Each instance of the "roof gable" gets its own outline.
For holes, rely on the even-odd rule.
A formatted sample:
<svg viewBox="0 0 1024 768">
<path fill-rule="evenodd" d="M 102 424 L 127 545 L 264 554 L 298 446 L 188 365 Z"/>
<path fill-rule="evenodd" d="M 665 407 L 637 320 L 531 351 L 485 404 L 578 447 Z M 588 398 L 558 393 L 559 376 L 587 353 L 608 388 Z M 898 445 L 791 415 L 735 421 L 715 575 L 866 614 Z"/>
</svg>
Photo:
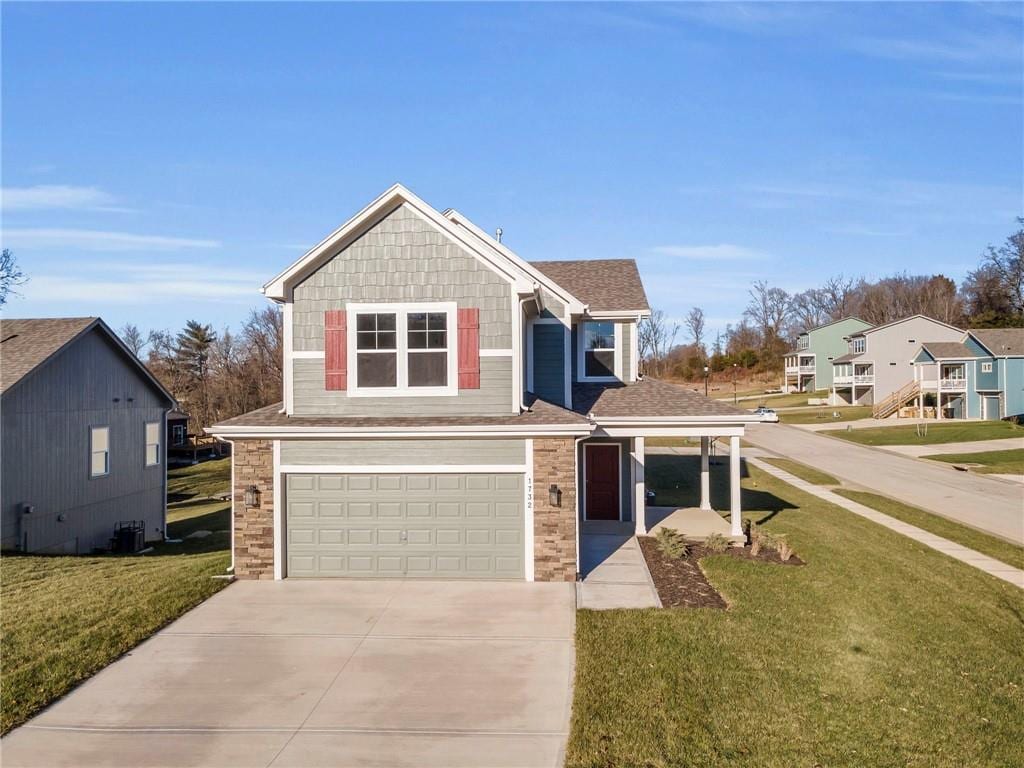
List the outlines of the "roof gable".
<svg viewBox="0 0 1024 768">
<path fill-rule="evenodd" d="M 916 314 L 866 329 L 854 335 L 865 335 L 875 333 L 881 330 L 896 326 L 916 319 L 924 320 L 934 324 L 948 328 L 962 333 L 963 329 L 921 314 Z"/>
<path fill-rule="evenodd" d="M 855 330 L 860 331 L 870 328 L 871 324 L 857 317 L 849 316 L 813 327 L 803 331 L 800 335 L 806 335 L 820 331 L 837 325 L 848 324 L 858 326 Z"/>
<path fill-rule="evenodd" d="M 967 336 L 973 339 L 989 353 L 998 357 L 1015 357 L 1024 356 L 1024 328 L 995 328 L 991 329 L 972 329 L 967 332 Z"/>
</svg>

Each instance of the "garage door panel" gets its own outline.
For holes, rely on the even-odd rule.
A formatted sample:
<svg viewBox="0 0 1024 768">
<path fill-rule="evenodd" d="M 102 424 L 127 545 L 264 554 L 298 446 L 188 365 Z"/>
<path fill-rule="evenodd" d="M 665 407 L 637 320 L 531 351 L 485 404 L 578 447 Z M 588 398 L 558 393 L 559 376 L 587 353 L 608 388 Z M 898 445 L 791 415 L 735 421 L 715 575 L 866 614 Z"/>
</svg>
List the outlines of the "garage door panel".
<svg viewBox="0 0 1024 768">
<path fill-rule="evenodd" d="M 522 578 L 524 573 L 522 476 L 513 474 L 384 474 L 380 475 L 289 475 L 286 484 L 288 568 L 289 576 L 398 576 L 496 578 Z"/>
</svg>

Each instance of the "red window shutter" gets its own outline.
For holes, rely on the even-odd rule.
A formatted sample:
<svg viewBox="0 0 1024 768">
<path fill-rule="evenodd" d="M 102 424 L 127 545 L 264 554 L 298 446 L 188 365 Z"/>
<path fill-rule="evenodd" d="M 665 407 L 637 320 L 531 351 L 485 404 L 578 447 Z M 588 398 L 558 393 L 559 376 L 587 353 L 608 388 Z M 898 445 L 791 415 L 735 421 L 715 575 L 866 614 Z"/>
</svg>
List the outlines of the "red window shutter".
<svg viewBox="0 0 1024 768">
<path fill-rule="evenodd" d="M 479 323 L 479 308 L 459 308 L 457 321 L 458 327 L 458 383 L 459 389 L 480 389 Z"/>
<path fill-rule="evenodd" d="M 325 342 L 325 390 L 347 390 L 347 333 L 346 314 L 344 310 L 329 310 L 325 312 L 325 330 L 324 334 Z"/>
</svg>

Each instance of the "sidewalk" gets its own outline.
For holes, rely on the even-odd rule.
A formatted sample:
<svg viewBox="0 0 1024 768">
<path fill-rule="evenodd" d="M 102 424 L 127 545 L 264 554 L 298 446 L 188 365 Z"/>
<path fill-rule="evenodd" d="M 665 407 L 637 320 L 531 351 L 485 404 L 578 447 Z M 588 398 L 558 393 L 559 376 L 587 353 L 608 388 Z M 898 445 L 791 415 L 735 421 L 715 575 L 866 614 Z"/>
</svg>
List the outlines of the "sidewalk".
<svg viewBox="0 0 1024 768">
<path fill-rule="evenodd" d="M 953 443 L 926 445 L 898 445 L 878 446 L 882 449 L 914 457 L 938 454 L 951 454 L 1020 449 L 1024 449 L 1024 439 L 1011 438 L 985 440 Z"/>
<path fill-rule="evenodd" d="M 755 458 L 749 458 L 750 463 L 771 475 L 801 490 L 906 536 L 918 542 L 1020 588 L 1024 590 L 1024 571 L 894 518 L 834 493 L 822 487 L 808 483 L 770 464 Z"/>
</svg>

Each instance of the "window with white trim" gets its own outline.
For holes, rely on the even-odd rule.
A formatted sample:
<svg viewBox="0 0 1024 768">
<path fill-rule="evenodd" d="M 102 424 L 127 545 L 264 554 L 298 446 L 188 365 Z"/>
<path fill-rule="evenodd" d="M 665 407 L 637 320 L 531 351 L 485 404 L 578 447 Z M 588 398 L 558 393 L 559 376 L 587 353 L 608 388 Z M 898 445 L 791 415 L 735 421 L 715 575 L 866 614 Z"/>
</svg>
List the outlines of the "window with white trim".
<svg viewBox="0 0 1024 768">
<path fill-rule="evenodd" d="M 618 359 L 620 354 L 618 347 L 619 337 L 614 321 L 587 321 L 582 324 L 582 379 L 615 379 Z"/>
<path fill-rule="evenodd" d="M 109 427 L 91 427 L 90 432 L 90 477 L 101 477 L 109 474 Z"/>
<path fill-rule="evenodd" d="M 172 444 L 176 446 L 184 444 L 186 442 L 187 434 L 186 425 L 182 424 L 175 424 L 172 428 L 172 434 L 173 440 Z"/>
<path fill-rule="evenodd" d="M 866 340 L 862 337 L 851 339 L 850 346 L 850 352 L 856 354 L 864 353 L 866 349 Z"/>
<path fill-rule="evenodd" d="M 993 363 L 989 361 L 990 362 L 981 362 L 981 373 L 991 373 L 993 370 Z"/>
<path fill-rule="evenodd" d="M 145 466 L 156 466 L 161 463 L 160 456 L 161 452 L 160 433 L 160 422 L 145 422 Z"/>
<path fill-rule="evenodd" d="M 457 395 L 456 340 L 456 304 L 445 302 L 424 304 L 348 305 L 353 317 L 349 323 L 349 368 L 352 378 L 349 394 L 358 396 L 431 395 Z"/>
</svg>

